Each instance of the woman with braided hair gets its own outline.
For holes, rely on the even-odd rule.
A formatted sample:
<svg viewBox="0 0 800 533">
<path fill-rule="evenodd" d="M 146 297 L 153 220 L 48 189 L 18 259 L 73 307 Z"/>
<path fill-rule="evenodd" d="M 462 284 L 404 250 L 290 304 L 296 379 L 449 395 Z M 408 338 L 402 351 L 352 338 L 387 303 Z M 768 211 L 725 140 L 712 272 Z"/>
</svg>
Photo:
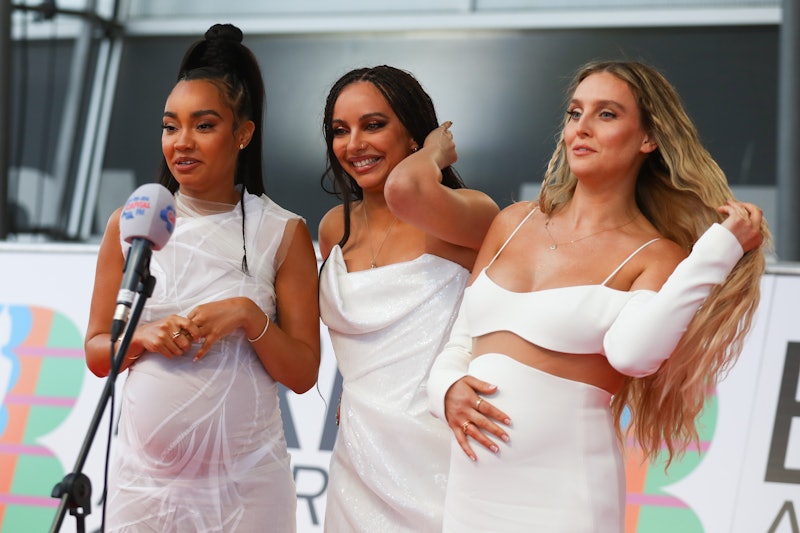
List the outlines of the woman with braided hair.
<svg viewBox="0 0 800 533">
<path fill-rule="evenodd" d="M 158 531 L 295 532 L 296 494 L 278 401 L 278 382 L 301 394 L 316 383 L 320 357 L 317 262 L 309 232 L 302 218 L 279 207 L 264 194 L 261 160 L 264 87 L 257 61 L 234 25 L 214 25 L 183 57 L 177 82 L 166 101 L 162 121 L 162 184 L 175 194 L 176 227 L 167 245 L 152 254 L 150 267 L 157 282 L 133 334 L 122 368 L 129 370 L 123 391 L 118 447 L 107 491 L 107 531 Z M 86 344 L 87 363 L 93 372 L 102 376 L 109 374 L 109 332 L 127 249 L 120 239 L 120 209 L 109 220 L 99 253 Z"/>
<path fill-rule="evenodd" d="M 597 62 L 581 68 L 569 89 L 563 128 L 537 201 L 512 204 L 497 216 L 483 244 L 448 345 L 435 361 L 428 386 L 431 411 L 450 426 L 453 436 L 444 523 L 445 532 L 522 531 L 621 533 L 624 524 L 625 478 L 621 451 L 623 410 L 630 411 L 630 429 L 647 457 L 656 458 L 664 441 L 669 461 L 698 438 L 694 423 L 709 391 L 738 355 L 759 299 L 759 282 L 765 267 L 763 249 L 770 239 L 760 208 L 734 199 L 721 170 L 703 146 L 673 87 L 655 68 L 636 62 Z"/>
<path fill-rule="evenodd" d="M 328 189 L 343 201 L 324 216 L 319 227 L 320 252 L 325 259 L 320 276 L 320 312 L 328 331 L 343 380 L 338 434 L 332 451 L 324 530 L 329 533 L 381 532 L 433 533 L 440 532 L 449 452 L 449 431 L 428 414 L 425 386 L 431 363 L 446 341 L 480 244 L 499 208 L 485 193 L 465 187 L 452 165 L 458 160 L 450 122 L 439 123 L 431 98 L 411 73 L 389 65 L 353 69 L 340 77 L 330 88 L 323 117 L 323 130 L 327 146 L 328 168 L 324 178 Z"/>
</svg>

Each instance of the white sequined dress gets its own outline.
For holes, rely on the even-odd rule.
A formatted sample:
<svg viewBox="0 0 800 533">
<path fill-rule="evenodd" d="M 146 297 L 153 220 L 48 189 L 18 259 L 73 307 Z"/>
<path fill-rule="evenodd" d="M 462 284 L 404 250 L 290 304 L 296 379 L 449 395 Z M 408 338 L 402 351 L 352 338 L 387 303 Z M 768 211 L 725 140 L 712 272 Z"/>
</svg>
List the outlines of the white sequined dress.
<svg viewBox="0 0 800 533">
<path fill-rule="evenodd" d="M 433 360 L 447 341 L 469 274 L 463 267 L 435 255 L 425 254 L 415 260 L 352 273 L 347 271 L 340 248 L 335 246 L 323 267 L 320 280 L 320 304 L 322 320 L 328 328 L 343 382 L 338 433 L 332 454 L 326 508 L 325 531 L 329 533 L 378 532 L 440 532 L 449 460 L 450 429 L 433 417 L 428 410 L 426 383 Z"/>
<path fill-rule="evenodd" d="M 170 358 L 146 352 L 130 367 L 123 391 L 116 461 L 111 468 L 108 499 L 107 531 L 144 532 L 295 532 L 296 494 L 281 419 L 277 384 L 266 371 L 241 329 L 218 341 L 200 361 L 192 361 L 199 343 L 181 357 Z M 247 256 L 250 275 L 242 272 L 242 217 L 240 205 L 210 213 L 187 206 L 188 199 L 176 197 L 177 225 L 166 246 L 152 255 L 150 270 L 156 281 L 154 293 L 148 300 L 140 323 L 147 323 L 172 314 L 185 315 L 199 304 L 244 295 L 254 300 L 272 319 L 276 318 L 275 288 L 276 261 L 285 232 L 288 236 L 299 219 L 264 196 L 245 195 Z"/>
</svg>

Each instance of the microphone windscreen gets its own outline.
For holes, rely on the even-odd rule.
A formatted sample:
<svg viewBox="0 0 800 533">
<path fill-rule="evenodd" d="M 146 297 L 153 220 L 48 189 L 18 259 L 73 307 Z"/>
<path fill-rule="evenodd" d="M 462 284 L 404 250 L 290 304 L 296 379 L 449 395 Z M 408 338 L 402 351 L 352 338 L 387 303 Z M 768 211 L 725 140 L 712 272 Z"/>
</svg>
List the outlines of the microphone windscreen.
<svg viewBox="0 0 800 533">
<path fill-rule="evenodd" d="M 173 194 L 163 185 L 153 183 L 143 185 L 136 189 L 127 200 L 120 217 L 120 231 L 121 237 L 125 242 L 129 243 L 138 238 L 145 239 L 151 242 L 154 250 L 160 250 L 168 241 L 175 227 L 176 215 Z"/>
</svg>

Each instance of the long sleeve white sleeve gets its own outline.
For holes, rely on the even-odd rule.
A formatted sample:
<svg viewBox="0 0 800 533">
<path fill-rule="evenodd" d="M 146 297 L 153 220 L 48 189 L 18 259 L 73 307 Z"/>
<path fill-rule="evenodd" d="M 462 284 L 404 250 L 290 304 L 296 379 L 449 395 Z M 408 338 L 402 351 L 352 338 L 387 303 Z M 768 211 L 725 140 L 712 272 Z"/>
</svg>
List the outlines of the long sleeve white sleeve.
<svg viewBox="0 0 800 533">
<path fill-rule="evenodd" d="M 457 317 L 451 330 L 450 338 L 443 351 L 438 355 L 431 368 L 427 386 L 430 412 L 442 421 L 446 421 L 446 416 L 444 410 L 444 401 L 446 393 L 453 384 L 467 374 L 468 367 L 472 356 L 472 340 L 468 328 L 464 301 L 463 300 Z"/>
<path fill-rule="evenodd" d="M 674 350 L 690 322 L 713 288 L 724 281 L 743 255 L 743 249 L 733 234 L 721 225 L 715 223 L 698 240 L 689 256 L 679 264 L 658 292 L 643 291 L 632 298 L 625 306 L 604 337 L 604 352 L 610 364 L 618 371 L 628 376 L 641 377 L 654 373 Z"/>
</svg>

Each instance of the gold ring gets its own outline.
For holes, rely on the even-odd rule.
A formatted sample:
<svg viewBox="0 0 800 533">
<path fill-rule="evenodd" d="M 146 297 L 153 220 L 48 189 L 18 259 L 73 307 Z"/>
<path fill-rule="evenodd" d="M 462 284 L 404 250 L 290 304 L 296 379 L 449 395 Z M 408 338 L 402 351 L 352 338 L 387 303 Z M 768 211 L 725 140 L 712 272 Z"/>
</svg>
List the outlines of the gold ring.
<svg viewBox="0 0 800 533">
<path fill-rule="evenodd" d="M 171 333 L 172 339 L 176 339 L 182 334 L 181 331 L 175 331 Z"/>
<path fill-rule="evenodd" d="M 471 423 L 470 421 L 465 421 L 461 426 L 464 433 L 466 434 L 469 427 Z"/>
<path fill-rule="evenodd" d="M 482 397 L 478 397 L 475 408 L 476 411 L 479 411 L 479 408 L 483 400 L 483 398 Z"/>
</svg>

